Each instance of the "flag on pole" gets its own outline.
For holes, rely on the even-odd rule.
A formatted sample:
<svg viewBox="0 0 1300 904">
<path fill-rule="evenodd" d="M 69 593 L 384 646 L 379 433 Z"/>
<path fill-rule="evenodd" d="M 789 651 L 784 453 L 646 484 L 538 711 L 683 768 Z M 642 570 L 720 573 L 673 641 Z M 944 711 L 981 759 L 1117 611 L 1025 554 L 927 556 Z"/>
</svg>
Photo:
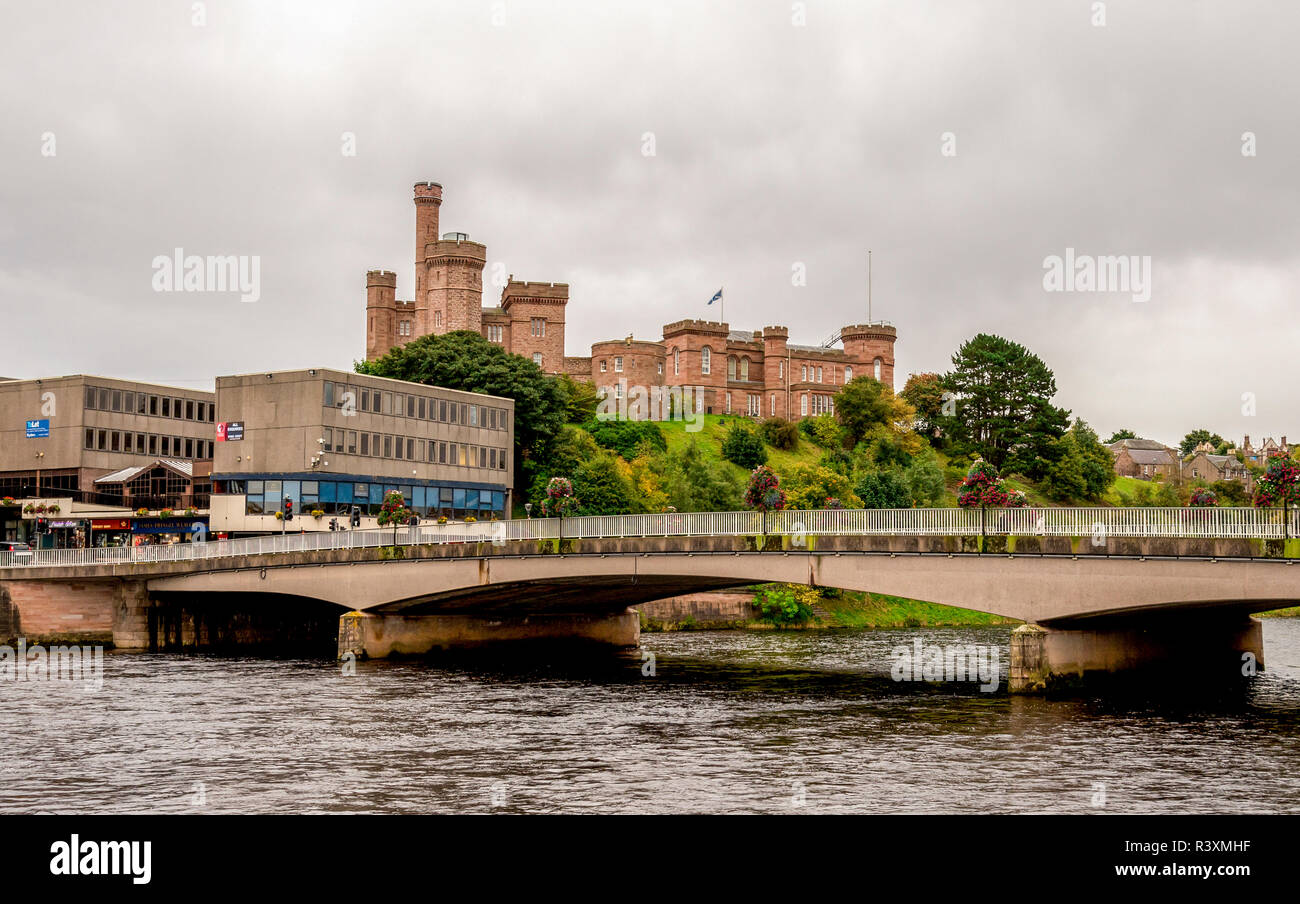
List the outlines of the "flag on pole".
<svg viewBox="0 0 1300 904">
<path fill-rule="evenodd" d="M 712 305 L 716 301 L 721 301 L 723 298 L 723 290 L 720 288 L 716 294 L 709 300 L 708 305 Z"/>
</svg>

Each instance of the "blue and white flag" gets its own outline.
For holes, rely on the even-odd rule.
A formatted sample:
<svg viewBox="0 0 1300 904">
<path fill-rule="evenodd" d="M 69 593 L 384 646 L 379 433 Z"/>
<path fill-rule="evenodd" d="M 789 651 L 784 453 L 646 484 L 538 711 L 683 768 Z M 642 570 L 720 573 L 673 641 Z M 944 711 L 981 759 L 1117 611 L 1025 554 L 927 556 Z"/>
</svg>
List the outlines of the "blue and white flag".
<svg viewBox="0 0 1300 904">
<path fill-rule="evenodd" d="M 717 301 L 722 300 L 723 296 L 723 290 L 720 288 L 716 294 L 709 300 L 708 304 L 710 305 Z"/>
</svg>

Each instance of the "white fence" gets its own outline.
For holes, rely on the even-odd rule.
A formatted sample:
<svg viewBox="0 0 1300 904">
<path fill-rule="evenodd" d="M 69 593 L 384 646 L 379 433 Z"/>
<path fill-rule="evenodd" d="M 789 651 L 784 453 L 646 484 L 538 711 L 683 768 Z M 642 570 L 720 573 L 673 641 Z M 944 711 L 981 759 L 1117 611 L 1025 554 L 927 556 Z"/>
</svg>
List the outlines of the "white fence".
<svg viewBox="0 0 1300 904">
<path fill-rule="evenodd" d="M 680 513 L 515 520 L 331 532 L 319 531 L 229 540 L 157 546 L 0 552 L 0 568 L 123 564 L 205 560 L 252 555 L 270 555 L 304 551 L 408 545 L 571 539 L 706 536 L 804 535 L 962 536 L 1008 534 L 1025 536 L 1213 538 L 1272 539 L 1300 536 L 1300 510 L 1289 511 L 1289 526 L 1280 510 L 1243 508 L 1038 508 L 977 510 L 946 508 L 942 509 L 890 509 L 753 512 Z"/>
</svg>

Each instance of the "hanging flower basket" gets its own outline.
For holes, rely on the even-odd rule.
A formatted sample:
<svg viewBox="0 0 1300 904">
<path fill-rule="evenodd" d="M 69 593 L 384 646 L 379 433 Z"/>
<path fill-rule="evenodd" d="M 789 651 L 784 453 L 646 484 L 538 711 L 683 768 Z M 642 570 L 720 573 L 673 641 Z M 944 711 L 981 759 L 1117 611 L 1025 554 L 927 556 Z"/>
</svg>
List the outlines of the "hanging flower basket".
<svg viewBox="0 0 1300 904">
<path fill-rule="evenodd" d="M 149 510 L 146 508 L 138 508 L 135 513 L 137 517 L 144 517 L 149 514 Z"/>
<path fill-rule="evenodd" d="M 6 496 L 0 499 L 0 504 L 6 507 L 13 506 L 17 504 L 13 497 Z"/>
</svg>

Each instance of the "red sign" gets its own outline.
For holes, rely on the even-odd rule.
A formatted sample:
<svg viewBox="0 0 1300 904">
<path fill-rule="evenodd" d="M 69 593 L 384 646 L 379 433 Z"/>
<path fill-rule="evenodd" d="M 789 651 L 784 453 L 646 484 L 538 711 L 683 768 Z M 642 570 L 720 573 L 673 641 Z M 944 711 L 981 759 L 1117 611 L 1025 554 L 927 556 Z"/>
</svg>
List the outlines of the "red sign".
<svg viewBox="0 0 1300 904">
<path fill-rule="evenodd" d="M 92 519 L 91 524 L 91 528 L 95 530 L 119 530 L 123 531 L 130 530 L 130 521 L 127 519 Z"/>
</svg>

